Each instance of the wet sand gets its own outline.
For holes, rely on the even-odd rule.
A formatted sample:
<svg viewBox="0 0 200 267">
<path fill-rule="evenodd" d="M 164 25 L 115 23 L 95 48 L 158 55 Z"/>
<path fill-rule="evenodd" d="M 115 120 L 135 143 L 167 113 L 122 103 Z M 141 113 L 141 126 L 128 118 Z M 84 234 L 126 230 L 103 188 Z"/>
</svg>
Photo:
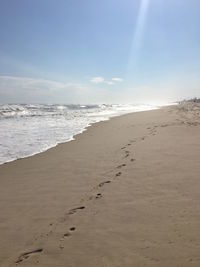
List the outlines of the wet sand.
<svg viewBox="0 0 200 267">
<path fill-rule="evenodd" d="M 77 267 L 102 267 L 106 266 L 121 267 L 143 267 L 147 266 L 158 267 L 181 267 L 200 266 L 200 140 L 200 105 L 192 103 L 164 108 L 159 110 L 135 113 L 114 118 L 109 121 L 98 123 L 89 128 L 86 132 L 77 136 L 75 141 L 59 145 L 43 153 L 24 159 L 5 164 L 0 167 L 0 266 Z"/>
</svg>

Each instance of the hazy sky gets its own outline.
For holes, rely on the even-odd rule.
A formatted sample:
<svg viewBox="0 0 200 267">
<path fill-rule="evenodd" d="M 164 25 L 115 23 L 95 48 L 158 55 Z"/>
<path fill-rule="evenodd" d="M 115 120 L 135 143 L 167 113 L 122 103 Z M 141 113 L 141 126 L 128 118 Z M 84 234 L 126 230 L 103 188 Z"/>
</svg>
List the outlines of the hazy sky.
<svg viewBox="0 0 200 267">
<path fill-rule="evenodd" d="M 200 0 L 60 0 L 0 0 L 0 102 L 60 102 L 65 103 L 140 102 L 166 102 L 181 99 L 187 97 L 200 96 Z"/>
</svg>

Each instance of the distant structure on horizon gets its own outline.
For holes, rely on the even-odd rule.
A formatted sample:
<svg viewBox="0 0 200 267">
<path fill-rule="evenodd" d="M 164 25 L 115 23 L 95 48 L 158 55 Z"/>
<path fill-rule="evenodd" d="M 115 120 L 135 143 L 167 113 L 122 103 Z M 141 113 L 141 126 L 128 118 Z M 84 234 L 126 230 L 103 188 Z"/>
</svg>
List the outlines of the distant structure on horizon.
<svg viewBox="0 0 200 267">
<path fill-rule="evenodd" d="M 180 103 L 190 102 L 195 103 L 200 103 L 200 98 L 194 97 L 196 98 L 192 98 L 187 100 L 185 99 L 179 102 Z"/>
<path fill-rule="evenodd" d="M 195 98 L 187 100 L 189 102 L 200 103 L 200 98 L 195 97 Z"/>
</svg>

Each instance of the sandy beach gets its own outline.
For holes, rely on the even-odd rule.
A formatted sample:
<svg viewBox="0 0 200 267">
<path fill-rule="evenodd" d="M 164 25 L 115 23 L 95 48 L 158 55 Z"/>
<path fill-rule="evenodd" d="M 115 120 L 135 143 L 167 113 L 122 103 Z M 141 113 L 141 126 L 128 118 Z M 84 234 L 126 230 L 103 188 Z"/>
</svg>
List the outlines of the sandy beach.
<svg viewBox="0 0 200 267">
<path fill-rule="evenodd" d="M 86 132 L 76 136 L 75 141 L 62 144 L 43 153 L 27 158 L 8 163 L 0 166 L 0 266 L 5 267 L 11 266 L 66 267 L 144 267 L 148 266 L 157 267 L 200 267 L 200 261 L 200 150 L 200 104 L 187 103 L 176 106 L 166 107 L 158 110 L 134 113 L 113 118 L 109 121 L 98 123 L 88 128 Z"/>
</svg>

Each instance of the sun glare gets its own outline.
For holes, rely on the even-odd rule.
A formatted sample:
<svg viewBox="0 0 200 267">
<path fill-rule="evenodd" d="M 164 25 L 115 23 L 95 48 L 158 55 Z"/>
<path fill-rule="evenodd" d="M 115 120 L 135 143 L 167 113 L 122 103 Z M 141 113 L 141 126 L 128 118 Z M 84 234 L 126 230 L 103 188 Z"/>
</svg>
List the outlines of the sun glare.
<svg viewBox="0 0 200 267">
<path fill-rule="evenodd" d="M 129 59 L 128 70 L 134 68 L 137 63 L 138 58 L 139 56 L 139 52 L 141 44 L 145 26 L 146 21 L 147 17 L 150 0 L 141 0 L 137 19 L 134 33 L 133 38 L 130 55 Z"/>
</svg>

